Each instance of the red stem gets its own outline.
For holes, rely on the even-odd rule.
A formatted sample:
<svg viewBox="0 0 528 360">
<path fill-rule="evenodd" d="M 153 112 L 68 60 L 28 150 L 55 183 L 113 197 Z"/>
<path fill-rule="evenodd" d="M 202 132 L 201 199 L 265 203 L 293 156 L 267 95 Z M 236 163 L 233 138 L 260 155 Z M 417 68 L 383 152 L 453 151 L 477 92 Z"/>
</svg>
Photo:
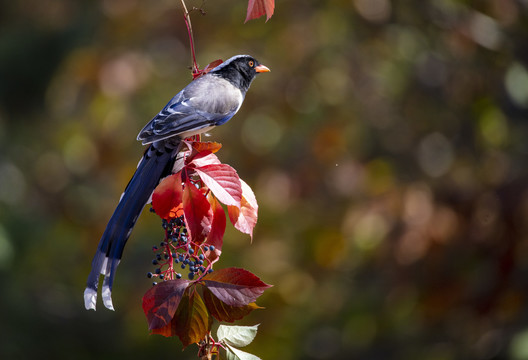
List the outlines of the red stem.
<svg viewBox="0 0 528 360">
<path fill-rule="evenodd" d="M 196 60 L 195 50 L 194 43 L 192 27 L 190 18 L 189 13 L 185 4 L 184 0 L 180 0 L 183 8 L 184 14 L 184 20 L 187 28 L 191 51 L 192 63 L 193 63 L 192 68 L 192 74 L 194 75 L 199 73 L 199 69 Z"/>
</svg>

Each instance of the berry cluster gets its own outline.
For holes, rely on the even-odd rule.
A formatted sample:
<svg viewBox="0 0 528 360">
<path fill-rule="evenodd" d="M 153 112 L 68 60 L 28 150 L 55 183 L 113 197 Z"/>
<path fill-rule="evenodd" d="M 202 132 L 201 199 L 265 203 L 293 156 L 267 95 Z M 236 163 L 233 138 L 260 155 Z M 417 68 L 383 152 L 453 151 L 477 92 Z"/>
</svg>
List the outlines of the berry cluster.
<svg viewBox="0 0 528 360">
<path fill-rule="evenodd" d="M 195 244 L 189 238 L 183 215 L 168 221 L 163 218 L 162 225 L 165 231 L 165 241 L 161 242 L 159 246 L 153 246 L 152 250 L 155 254 L 152 264 L 156 267 L 155 271 L 147 274 L 148 278 L 158 277 L 161 280 L 172 280 L 182 278 L 182 274 L 176 271 L 177 264 L 184 270 L 188 270 L 188 277 L 191 281 L 197 276 L 213 271 L 212 265 L 205 256 L 207 251 L 215 251 L 214 245 Z M 158 284 L 154 281 L 153 285 Z"/>
</svg>

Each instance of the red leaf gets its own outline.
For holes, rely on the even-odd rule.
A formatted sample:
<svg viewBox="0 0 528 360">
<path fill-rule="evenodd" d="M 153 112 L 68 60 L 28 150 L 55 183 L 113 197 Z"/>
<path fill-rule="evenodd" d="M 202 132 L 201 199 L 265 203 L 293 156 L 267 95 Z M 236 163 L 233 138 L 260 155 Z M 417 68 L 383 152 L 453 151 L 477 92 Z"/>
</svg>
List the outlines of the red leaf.
<svg viewBox="0 0 528 360">
<path fill-rule="evenodd" d="M 147 318 L 150 330 L 161 329 L 170 323 L 180 303 L 183 294 L 190 282 L 186 280 L 171 280 L 160 283 L 148 290 L 143 297 L 143 309 Z"/>
<path fill-rule="evenodd" d="M 240 180 L 242 188 L 242 199 L 240 208 L 233 206 L 228 206 L 228 213 L 231 221 L 235 228 L 244 233 L 248 234 L 252 237 L 254 228 L 257 222 L 258 216 L 258 205 L 254 194 L 250 187 L 242 180 Z"/>
<path fill-rule="evenodd" d="M 217 59 L 208 64 L 202 71 L 202 72 L 206 73 L 210 71 L 219 65 L 223 63 L 223 60 L 219 59 Z"/>
<path fill-rule="evenodd" d="M 219 65 L 224 61 L 220 59 L 217 59 L 209 64 L 203 69 L 202 70 L 198 70 L 197 72 L 192 74 L 193 78 L 193 80 L 209 72 L 217 66 Z"/>
<path fill-rule="evenodd" d="M 200 167 L 213 164 L 221 164 L 221 163 L 217 156 L 213 154 L 211 150 L 206 150 L 198 153 L 195 155 L 188 156 L 186 161 L 188 166 L 189 165 L 193 165 L 195 167 Z"/>
<path fill-rule="evenodd" d="M 226 224 L 226 217 L 225 212 L 223 208 L 217 199 L 211 194 L 209 194 L 208 199 L 211 205 L 213 212 L 213 219 L 210 231 L 205 242 L 205 243 L 209 245 L 213 245 L 215 249 L 213 253 L 206 253 L 206 257 L 207 257 L 209 261 L 213 262 L 220 256 L 223 243 L 223 237 L 225 232 Z"/>
<path fill-rule="evenodd" d="M 223 145 L 217 142 L 194 142 L 193 141 L 192 146 L 195 150 L 199 152 L 208 151 L 214 153 L 221 149 L 222 146 Z"/>
<path fill-rule="evenodd" d="M 213 193 L 218 200 L 225 204 L 240 207 L 240 203 L 242 196 L 242 186 L 236 170 L 226 164 L 212 164 L 195 168 L 196 173 L 200 176 L 201 179 Z"/>
<path fill-rule="evenodd" d="M 256 19 L 265 14 L 267 18 L 266 21 L 268 21 L 272 16 L 274 12 L 275 0 L 249 0 L 248 5 L 247 11 L 247 15 L 245 21 L 246 22 L 253 19 Z"/>
<path fill-rule="evenodd" d="M 244 306 L 255 301 L 264 291 L 264 290 L 272 286 L 263 282 L 256 276 L 247 270 L 239 268 L 227 268 L 218 270 L 206 275 L 203 279 L 205 286 L 220 300 L 230 306 Z"/>
<path fill-rule="evenodd" d="M 255 309 L 260 309 L 260 307 L 254 303 L 251 303 L 247 305 L 238 307 L 228 305 L 223 302 L 213 295 L 211 291 L 204 287 L 203 295 L 206 307 L 210 314 L 220 321 L 233 322 L 241 319 L 247 315 Z"/>
<path fill-rule="evenodd" d="M 195 185 L 191 183 L 188 177 L 185 182 L 185 186 L 183 192 L 183 209 L 185 218 L 186 226 L 191 238 L 195 243 L 199 244 L 203 241 L 210 231 L 213 218 L 213 212 L 209 202 L 199 189 L 197 189 Z"/>
<path fill-rule="evenodd" d="M 152 199 L 152 205 L 157 215 L 164 219 L 169 219 L 174 214 L 174 210 L 182 203 L 182 188 L 181 173 L 177 173 L 163 179 L 153 192 Z"/>
<path fill-rule="evenodd" d="M 193 343 L 197 343 L 205 338 L 211 329 L 212 320 L 200 295 L 192 290 L 190 295 L 188 291 L 185 293 L 181 301 L 172 323 L 174 334 L 180 338 L 184 348 Z"/>
</svg>

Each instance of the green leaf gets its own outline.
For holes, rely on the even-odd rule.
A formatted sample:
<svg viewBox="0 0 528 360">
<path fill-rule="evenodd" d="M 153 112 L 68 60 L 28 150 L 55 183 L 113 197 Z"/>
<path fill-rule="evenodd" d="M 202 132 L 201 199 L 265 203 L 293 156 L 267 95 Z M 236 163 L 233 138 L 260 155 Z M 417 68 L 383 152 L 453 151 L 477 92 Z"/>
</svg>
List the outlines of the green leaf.
<svg viewBox="0 0 528 360">
<path fill-rule="evenodd" d="M 253 326 L 234 326 L 220 325 L 217 331 L 217 336 L 219 340 L 224 342 L 228 345 L 240 347 L 246 346 L 252 342 L 256 335 L 258 328 L 258 324 Z"/>
<path fill-rule="evenodd" d="M 227 345 L 226 350 L 226 359 L 229 360 L 261 360 L 260 358 L 252 354 L 243 351 L 229 345 Z"/>
<path fill-rule="evenodd" d="M 202 299 L 200 295 L 194 291 L 189 292 L 187 290 L 180 302 L 180 305 L 172 321 L 174 334 L 178 336 L 183 344 L 184 348 L 193 343 L 197 343 L 204 338 L 211 329 L 212 319 L 209 315 Z"/>
</svg>

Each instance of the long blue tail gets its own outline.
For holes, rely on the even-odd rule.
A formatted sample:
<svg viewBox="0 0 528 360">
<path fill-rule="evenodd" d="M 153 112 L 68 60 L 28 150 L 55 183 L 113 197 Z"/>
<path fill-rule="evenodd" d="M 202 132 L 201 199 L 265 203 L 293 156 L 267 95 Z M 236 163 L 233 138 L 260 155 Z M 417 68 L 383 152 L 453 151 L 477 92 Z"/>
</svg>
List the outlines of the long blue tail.
<svg viewBox="0 0 528 360">
<path fill-rule="evenodd" d="M 173 139 L 157 142 L 150 145 L 139 164 L 135 173 L 126 188 L 100 240 L 97 251 L 92 262 L 92 268 L 87 281 L 87 286 L 84 293 L 85 308 L 96 310 L 97 292 L 100 274 L 104 275 L 102 294 L 104 306 L 113 311 L 113 305 L 111 295 L 112 287 L 116 269 L 122 256 L 125 245 L 136 222 L 141 212 L 161 178 L 170 174 L 180 145 L 180 139 L 174 138 Z"/>
</svg>

